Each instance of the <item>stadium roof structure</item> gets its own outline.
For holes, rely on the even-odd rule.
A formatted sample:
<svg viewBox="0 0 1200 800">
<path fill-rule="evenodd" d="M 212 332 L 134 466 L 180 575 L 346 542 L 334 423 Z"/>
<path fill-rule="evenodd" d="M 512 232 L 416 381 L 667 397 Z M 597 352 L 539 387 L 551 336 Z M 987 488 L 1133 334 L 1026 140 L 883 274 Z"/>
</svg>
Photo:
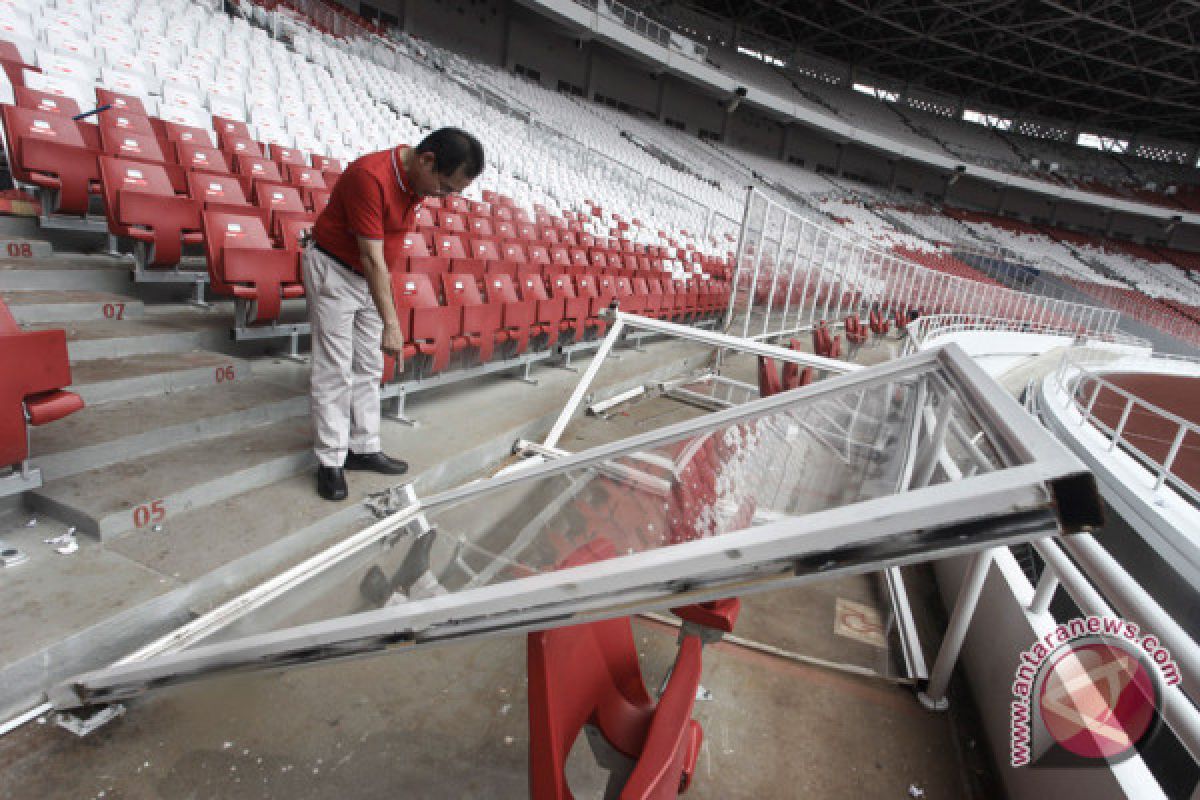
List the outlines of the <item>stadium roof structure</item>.
<svg viewBox="0 0 1200 800">
<path fill-rule="evenodd" d="M 848 64 L 857 73 L 869 73 L 1017 112 L 1062 120 L 1081 126 L 1195 141 L 1200 137 L 1200 60 L 1197 56 L 1197 38 L 1200 34 L 1200 2 L 1193 0 L 822 0 L 818 2 L 782 2 L 778 0 L 682 0 L 639 4 L 649 16 L 678 20 L 677 11 L 687 10 L 751 36 Z"/>
</svg>

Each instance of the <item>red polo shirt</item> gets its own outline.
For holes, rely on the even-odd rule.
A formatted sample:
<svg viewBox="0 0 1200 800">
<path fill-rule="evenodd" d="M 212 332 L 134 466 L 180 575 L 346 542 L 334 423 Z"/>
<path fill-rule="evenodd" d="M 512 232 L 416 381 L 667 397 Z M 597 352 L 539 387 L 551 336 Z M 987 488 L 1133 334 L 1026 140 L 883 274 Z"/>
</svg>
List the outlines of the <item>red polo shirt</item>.
<svg viewBox="0 0 1200 800">
<path fill-rule="evenodd" d="M 389 266 L 402 247 L 404 233 L 413 230 L 420 198 L 410 190 L 401 155 L 409 148 L 403 145 L 396 148 L 365 155 L 351 163 L 335 183 L 328 204 L 315 223 L 313 233 L 317 245 L 360 274 L 363 270 L 356 237 L 383 241 L 385 253 Z"/>
</svg>

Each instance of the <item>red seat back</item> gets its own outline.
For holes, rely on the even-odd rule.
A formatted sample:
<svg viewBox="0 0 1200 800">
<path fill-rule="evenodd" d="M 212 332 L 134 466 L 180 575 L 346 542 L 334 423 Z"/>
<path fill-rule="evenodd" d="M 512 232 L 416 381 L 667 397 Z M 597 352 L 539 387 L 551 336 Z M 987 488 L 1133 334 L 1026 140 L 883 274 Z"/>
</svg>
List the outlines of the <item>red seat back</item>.
<svg viewBox="0 0 1200 800">
<path fill-rule="evenodd" d="M 441 275 L 441 284 L 446 303 L 451 306 L 482 305 L 485 301 L 480 291 L 474 275 L 463 273 L 446 273 Z"/>
<path fill-rule="evenodd" d="M 264 181 L 270 183 L 284 183 L 278 166 L 275 162 L 259 156 L 242 153 L 236 153 L 233 159 L 234 171 L 238 174 L 257 181 Z"/>
<path fill-rule="evenodd" d="M 486 261 L 499 260 L 501 257 L 500 251 L 495 242 L 489 239 L 470 239 L 471 258 Z"/>
<path fill-rule="evenodd" d="M 177 158 L 180 165 L 188 170 L 196 172 L 222 174 L 230 174 L 229 166 L 224 153 L 206 144 L 194 142 L 178 142 L 176 146 Z"/>
<path fill-rule="evenodd" d="M 17 107 L 45 113 L 56 114 L 72 117 L 81 113 L 77 101 L 71 98 L 60 96 L 20 86 L 13 86 L 13 92 Z"/>
<path fill-rule="evenodd" d="M 309 189 L 326 189 L 327 185 L 323 173 L 310 167 L 291 164 L 287 164 L 285 168 L 288 183 L 298 188 Z"/>
<path fill-rule="evenodd" d="M 151 134 L 141 133 L 109 127 L 102 127 L 100 130 L 102 149 L 104 153 L 118 158 L 157 163 L 164 163 L 168 161 L 157 138 Z"/>
<path fill-rule="evenodd" d="M 231 175 L 209 174 L 192 172 L 188 174 L 187 179 L 189 190 L 189 194 L 194 200 L 209 205 L 220 205 L 245 206 L 249 205 L 239 181 Z"/>
<path fill-rule="evenodd" d="M 520 243 L 516 241 L 505 241 L 502 246 L 502 259 L 508 262 L 520 264 L 524 264 L 528 261 L 524 246 Z"/>
</svg>

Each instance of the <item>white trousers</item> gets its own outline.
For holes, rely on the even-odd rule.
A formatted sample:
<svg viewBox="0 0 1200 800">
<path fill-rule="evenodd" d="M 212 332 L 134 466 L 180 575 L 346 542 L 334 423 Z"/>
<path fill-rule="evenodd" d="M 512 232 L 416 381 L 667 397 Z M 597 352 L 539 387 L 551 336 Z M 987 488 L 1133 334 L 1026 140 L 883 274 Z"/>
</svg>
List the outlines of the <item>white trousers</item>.
<svg viewBox="0 0 1200 800">
<path fill-rule="evenodd" d="M 380 452 L 380 383 L 384 363 L 381 348 L 383 324 L 375 306 L 366 279 L 348 269 L 316 248 L 309 245 L 303 252 L 304 278 L 312 340 L 310 392 L 315 454 L 321 466 L 342 467 L 349 449 L 359 454 Z"/>
</svg>

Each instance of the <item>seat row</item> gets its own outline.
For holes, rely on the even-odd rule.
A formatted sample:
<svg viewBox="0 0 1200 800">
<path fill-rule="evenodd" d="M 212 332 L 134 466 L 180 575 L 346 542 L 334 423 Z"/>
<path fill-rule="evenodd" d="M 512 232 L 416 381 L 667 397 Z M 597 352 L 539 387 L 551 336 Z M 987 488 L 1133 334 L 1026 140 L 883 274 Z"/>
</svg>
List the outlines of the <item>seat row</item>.
<svg viewBox="0 0 1200 800">
<path fill-rule="evenodd" d="M 713 281 L 681 281 L 585 274 L 523 272 L 515 275 L 504 272 L 479 273 L 453 272 L 431 275 L 419 271 L 393 274 L 393 295 L 406 341 L 405 358 L 421 357 L 408 374 L 423 378 L 447 370 L 455 356 L 462 367 L 486 363 L 495 357 L 512 358 L 528 351 L 581 342 L 601 336 L 609 325 L 602 312 L 615 303 L 622 311 L 682 323 L 696 323 L 720 316 L 729 302 L 729 286 Z M 390 365 L 384 375 L 392 377 Z"/>
</svg>

